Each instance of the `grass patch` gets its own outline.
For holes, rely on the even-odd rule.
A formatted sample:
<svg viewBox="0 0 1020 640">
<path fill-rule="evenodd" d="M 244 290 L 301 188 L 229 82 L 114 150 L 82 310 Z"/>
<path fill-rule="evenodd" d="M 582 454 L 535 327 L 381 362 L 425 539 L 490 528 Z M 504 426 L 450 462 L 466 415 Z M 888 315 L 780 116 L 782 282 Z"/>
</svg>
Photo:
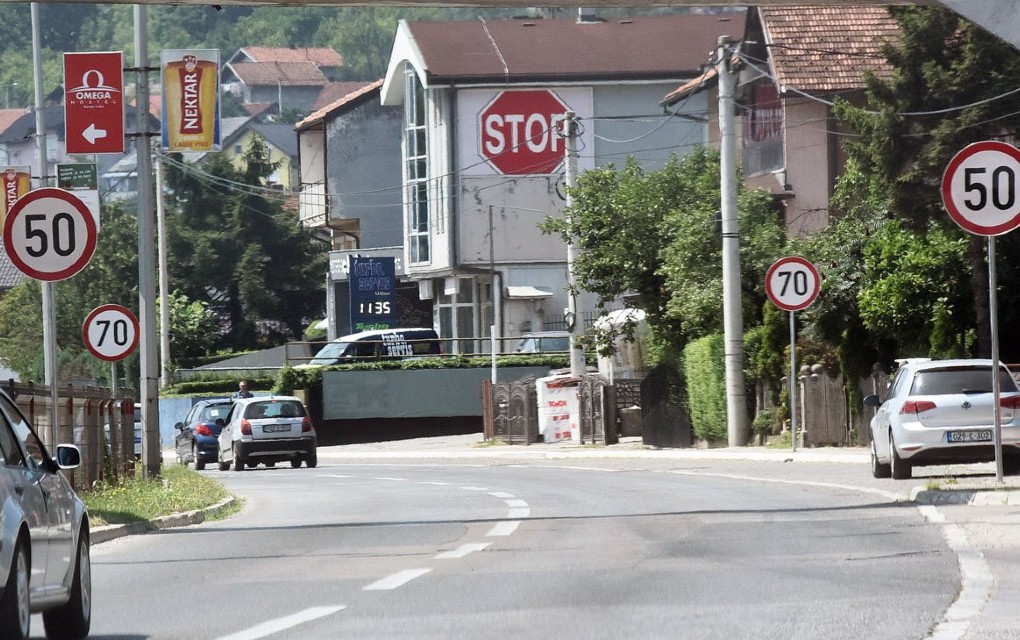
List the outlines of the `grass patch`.
<svg viewBox="0 0 1020 640">
<path fill-rule="evenodd" d="M 785 431 L 777 436 L 770 438 L 766 446 L 767 448 L 776 449 L 788 449 L 792 448 L 792 435 L 790 431 Z"/>
<path fill-rule="evenodd" d="M 928 479 L 925 485 L 926 490 L 931 491 L 937 491 L 941 489 L 941 482 L 936 479 Z"/>
<path fill-rule="evenodd" d="M 178 465 L 163 465 L 162 476 L 157 478 L 144 478 L 140 471 L 135 477 L 131 477 L 116 485 L 100 482 L 91 490 L 80 492 L 80 496 L 87 506 L 94 525 L 127 523 L 150 520 L 157 517 L 208 507 L 229 496 L 228 492 L 217 482 L 188 468 Z"/>
<path fill-rule="evenodd" d="M 498 446 L 503 446 L 508 444 L 508 442 L 500 438 L 493 438 L 493 439 L 474 442 L 470 446 L 474 448 L 484 448 Z"/>
</svg>

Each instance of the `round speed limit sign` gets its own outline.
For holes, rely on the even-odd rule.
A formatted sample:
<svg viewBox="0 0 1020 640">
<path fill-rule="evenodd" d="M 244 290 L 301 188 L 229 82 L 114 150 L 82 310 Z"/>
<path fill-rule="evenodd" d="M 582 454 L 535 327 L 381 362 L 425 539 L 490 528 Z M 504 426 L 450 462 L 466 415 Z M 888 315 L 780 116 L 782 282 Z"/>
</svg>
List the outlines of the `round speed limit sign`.
<svg viewBox="0 0 1020 640">
<path fill-rule="evenodd" d="M 82 329 L 82 337 L 86 346 L 93 355 L 105 361 L 117 361 L 131 354 L 135 349 L 139 340 L 139 325 L 136 316 L 128 309 L 119 305 L 109 304 L 94 309 L 84 321 Z"/>
<path fill-rule="evenodd" d="M 1020 150 L 1009 144 L 997 141 L 984 141 L 969 145 L 953 157 L 944 172 L 941 187 L 943 204 L 951 217 L 961 228 L 975 235 L 994 236 L 1005 234 L 1020 225 Z"/>
<path fill-rule="evenodd" d="M 810 305 L 816 298 L 820 289 L 820 275 L 812 263 L 800 257 L 785 257 L 775 262 L 769 269 L 766 275 L 766 292 L 770 300 L 779 308 L 788 311 L 799 311 Z"/>
<path fill-rule="evenodd" d="M 44 281 L 57 281 L 71 277 L 83 269 L 92 258 L 97 246 L 97 231 L 95 219 L 81 199 L 66 190 L 46 187 L 31 191 L 17 200 L 8 213 L 3 225 L 3 241 L 10 260 L 19 271 L 32 278 Z"/>
</svg>

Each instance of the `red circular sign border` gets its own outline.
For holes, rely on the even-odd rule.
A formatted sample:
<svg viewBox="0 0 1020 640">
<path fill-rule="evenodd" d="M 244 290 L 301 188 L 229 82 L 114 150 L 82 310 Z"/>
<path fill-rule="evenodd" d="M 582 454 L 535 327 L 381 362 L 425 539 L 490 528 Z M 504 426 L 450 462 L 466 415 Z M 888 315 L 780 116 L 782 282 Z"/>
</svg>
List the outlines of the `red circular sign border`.
<svg viewBox="0 0 1020 640">
<path fill-rule="evenodd" d="M 990 140 L 973 143 L 956 153 L 947 166 L 943 174 L 941 186 L 941 193 L 943 204 L 953 221 L 964 230 L 974 235 L 987 236 L 998 236 L 1009 232 L 1020 226 L 1020 208 L 1010 221 L 991 227 L 984 227 L 974 224 L 965 218 L 953 202 L 952 193 L 952 180 L 953 176 L 963 162 L 973 155 L 983 151 L 997 151 L 1013 157 L 1020 165 L 1020 151 L 1012 145 L 999 141 Z"/>
<path fill-rule="evenodd" d="M 68 267 L 60 271 L 52 273 L 43 273 L 27 265 L 15 251 L 7 250 L 8 256 L 14 266 L 25 275 L 36 280 L 53 282 L 67 279 L 77 274 L 89 263 L 96 250 L 98 233 L 93 215 L 79 198 L 68 191 L 52 187 L 43 187 L 29 192 L 17 200 L 6 215 L 3 231 L 3 240 L 6 248 L 14 245 L 12 239 L 14 220 L 27 205 L 44 198 L 53 198 L 58 199 L 75 208 L 83 217 L 86 227 L 86 248 L 81 257 Z"/>
<path fill-rule="evenodd" d="M 102 360 L 109 362 L 115 362 L 124 359 L 133 353 L 137 347 L 139 341 L 140 326 L 136 316 L 128 308 L 115 304 L 107 304 L 96 308 L 87 316 L 82 326 L 82 336 L 83 342 L 87 348 L 93 355 Z M 88 327 L 94 318 L 105 311 L 117 311 L 126 315 L 133 324 L 135 329 L 134 338 L 129 348 L 121 355 L 112 357 L 102 354 L 92 345 L 88 335 Z"/>
<path fill-rule="evenodd" d="M 802 310 L 812 304 L 817 298 L 820 292 L 821 280 L 820 275 L 817 269 L 810 261 L 798 256 L 789 256 L 778 260 L 770 266 L 766 274 L 765 281 L 765 286 L 767 295 L 771 302 L 781 309 L 787 311 L 793 312 Z M 805 302 L 799 305 L 788 305 L 777 300 L 774 296 L 770 285 L 771 277 L 775 270 L 784 265 L 790 263 L 796 263 L 806 267 L 811 271 L 815 278 L 815 284 L 813 293 Z"/>
</svg>

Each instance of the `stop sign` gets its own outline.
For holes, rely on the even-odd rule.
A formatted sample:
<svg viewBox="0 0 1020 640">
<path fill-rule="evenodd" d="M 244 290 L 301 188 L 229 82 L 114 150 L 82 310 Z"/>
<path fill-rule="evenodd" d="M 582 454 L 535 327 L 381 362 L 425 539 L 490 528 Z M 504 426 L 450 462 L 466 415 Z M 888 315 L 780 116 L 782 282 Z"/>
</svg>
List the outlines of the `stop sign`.
<svg viewBox="0 0 1020 640">
<path fill-rule="evenodd" d="M 480 153 L 499 173 L 517 175 L 544 174 L 553 173 L 564 159 L 564 144 L 560 136 L 564 112 L 569 109 L 554 92 L 546 90 L 502 91 L 479 113 Z"/>
</svg>

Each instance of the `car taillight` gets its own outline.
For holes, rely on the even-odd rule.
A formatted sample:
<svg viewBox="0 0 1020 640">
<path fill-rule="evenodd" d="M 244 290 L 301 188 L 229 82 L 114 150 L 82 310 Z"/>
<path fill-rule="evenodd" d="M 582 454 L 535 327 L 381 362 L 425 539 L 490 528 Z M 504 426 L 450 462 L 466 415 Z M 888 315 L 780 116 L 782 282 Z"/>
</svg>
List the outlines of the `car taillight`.
<svg viewBox="0 0 1020 640">
<path fill-rule="evenodd" d="M 901 414 L 914 413 L 921 413 L 925 411 L 931 410 L 936 408 L 936 404 L 932 401 L 920 400 L 916 401 L 912 400 L 907 400 L 901 408 L 900 412 Z"/>
<path fill-rule="evenodd" d="M 1014 395 L 1016 396 L 1002 397 L 1000 399 L 1000 406 L 1003 408 L 1014 409 L 1020 409 L 1020 395 Z"/>
<path fill-rule="evenodd" d="M 195 430 L 196 434 L 209 437 L 213 435 L 209 427 L 205 424 L 199 424 Z"/>
<path fill-rule="evenodd" d="M 242 435 L 252 435 L 251 423 L 247 419 L 242 419 L 240 424 L 241 430 Z"/>
<path fill-rule="evenodd" d="M 311 432 L 312 430 L 312 423 L 309 417 L 305 416 L 302 420 L 302 433 Z"/>
</svg>

